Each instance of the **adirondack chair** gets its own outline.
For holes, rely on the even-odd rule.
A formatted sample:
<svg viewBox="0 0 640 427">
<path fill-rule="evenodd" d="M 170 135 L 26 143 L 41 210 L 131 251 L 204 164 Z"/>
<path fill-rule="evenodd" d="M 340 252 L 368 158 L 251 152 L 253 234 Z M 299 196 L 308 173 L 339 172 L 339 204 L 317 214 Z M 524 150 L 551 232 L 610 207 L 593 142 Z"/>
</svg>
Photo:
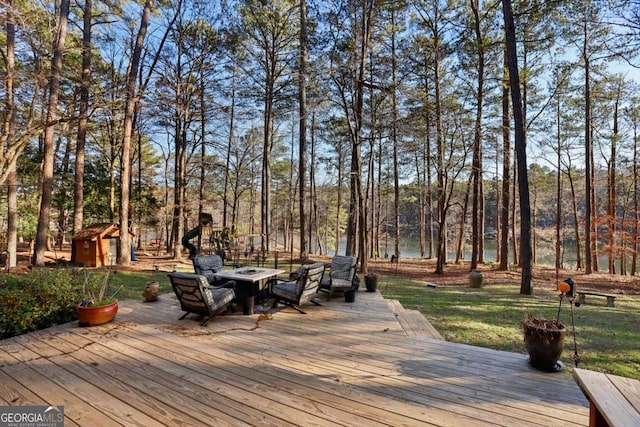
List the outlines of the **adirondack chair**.
<svg viewBox="0 0 640 427">
<path fill-rule="evenodd" d="M 345 292 L 358 290 L 359 284 L 359 279 L 356 273 L 357 257 L 353 256 L 344 256 L 338 255 L 333 257 L 330 269 L 330 273 L 323 278 L 320 285 L 319 292 L 327 293 L 327 301 L 332 297 L 334 292 Z"/>
<path fill-rule="evenodd" d="M 313 299 L 317 296 L 317 291 L 323 276 L 325 268 L 324 263 L 320 262 L 301 266 L 298 272 L 297 279 L 288 281 L 275 279 L 270 282 L 270 295 L 276 299 L 276 303 L 281 302 L 295 309 L 302 314 L 307 314 L 299 307 L 304 303 L 311 302 L 317 305 L 322 305 Z"/>
<path fill-rule="evenodd" d="M 217 287 L 210 286 L 205 276 L 191 273 L 174 272 L 168 275 L 173 289 L 181 306 L 181 309 L 186 312 L 180 319 L 181 320 L 191 313 L 197 314 L 207 317 L 200 325 L 205 326 L 215 315 L 220 313 L 227 309 L 235 297 L 235 281 L 227 281 L 224 285 Z"/>
</svg>

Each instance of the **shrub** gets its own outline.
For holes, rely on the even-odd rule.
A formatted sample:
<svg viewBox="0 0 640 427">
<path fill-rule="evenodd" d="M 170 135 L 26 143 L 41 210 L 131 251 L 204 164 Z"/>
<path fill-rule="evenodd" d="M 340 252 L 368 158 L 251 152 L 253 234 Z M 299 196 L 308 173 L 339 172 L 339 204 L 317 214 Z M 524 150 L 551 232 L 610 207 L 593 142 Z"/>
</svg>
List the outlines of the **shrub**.
<svg viewBox="0 0 640 427">
<path fill-rule="evenodd" d="M 12 274 L 0 275 L 0 339 L 9 337 L 71 321 L 76 319 L 75 309 L 82 296 L 83 276 L 75 270 L 69 269 L 37 269 L 23 275 L 16 275 Z"/>
</svg>

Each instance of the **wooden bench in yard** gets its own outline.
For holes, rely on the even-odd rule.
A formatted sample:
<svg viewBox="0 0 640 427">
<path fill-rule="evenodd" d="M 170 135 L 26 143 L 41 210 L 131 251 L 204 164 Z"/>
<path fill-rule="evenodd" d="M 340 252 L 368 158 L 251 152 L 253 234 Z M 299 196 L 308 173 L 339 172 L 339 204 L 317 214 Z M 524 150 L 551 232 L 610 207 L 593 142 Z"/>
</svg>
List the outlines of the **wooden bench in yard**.
<svg viewBox="0 0 640 427">
<path fill-rule="evenodd" d="M 574 368 L 574 376 L 590 403 L 589 427 L 640 426 L 640 381 L 634 379 L 582 369 Z"/>
<path fill-rule="evenodd" d="M 578 299 L 578 303 L 583 304 L 585 303 L 586 297 L 587 295 L 596 296 L 607 297 L 607 306 L 614 307 L 615 303 L 616 295 L 602 293 L 594 291 L 575 291 Z"/>
</svg>

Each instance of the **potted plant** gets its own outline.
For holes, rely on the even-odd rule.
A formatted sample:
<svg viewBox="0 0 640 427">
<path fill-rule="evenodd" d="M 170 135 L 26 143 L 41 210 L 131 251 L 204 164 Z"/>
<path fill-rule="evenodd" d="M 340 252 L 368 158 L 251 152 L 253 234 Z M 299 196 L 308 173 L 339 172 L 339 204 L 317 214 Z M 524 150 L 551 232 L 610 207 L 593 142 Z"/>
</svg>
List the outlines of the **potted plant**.
<svg viewBox="0 0 640 427">
<path fill-rule="evenodd" d="M 572 286 L 566 281 L 558 285 L 558 289 L 560 292 L 560 300 L 556 319 L 552 320 L 545 319 L 544 317 L 535 317 L 528 313 L 526 314 L 522 323 L 526 348 L 530 358 L 529 361 L 532 366 L 538 369 L 548 372 L 555 372 L 561 370 L 563 366 L 559 359 L 563 350 L 567 327 L 559 321 L 559 317 L 562 304 L 564 298 L 568 293 L 572 295 Z"/>
<path fill-rule="evenodd" d="M 365 283 L 367 291 L 368 292 L 375 292 L 377 289 L 377 284 L 378 278 L 376 274 L 374 273 L 369 273 L 365 275 Z"/>
<path fill-rule="evenodd" d="M 80 326 L 95 326 L 107 323 L 114 319 L 118 309 L 118 302 L 115 296 L 119 289 L 114 292 L 108 297 L 107 293 L 109 285 L 110 269 L 101 277 L 97 275 L 92 275 L 86 270 L 84 270 L 83 295 L 83 301 L 76 307 L 76 312 Z"/>
</svg>

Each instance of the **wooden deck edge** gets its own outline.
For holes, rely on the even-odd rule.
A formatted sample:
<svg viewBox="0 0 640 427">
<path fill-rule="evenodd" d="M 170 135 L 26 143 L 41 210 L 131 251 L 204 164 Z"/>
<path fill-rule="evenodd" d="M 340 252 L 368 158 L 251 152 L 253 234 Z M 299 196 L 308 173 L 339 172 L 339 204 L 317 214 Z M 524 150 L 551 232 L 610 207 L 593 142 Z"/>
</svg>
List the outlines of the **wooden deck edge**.
<svg viewBox="0 0 640 427">
<path fill-rule="evenodd" d="M 414 336 L 445 340 L 442 336 L 424 316 L 424 315 L 417 310 L 406 310 L 398 300 L 386 300 L 390 308 L 401 326 L 405 332 L 407 336 Z"/>
<path fill-rule="evenodd" d="M 412 317 L 415 321 L 415 323 L 421 330 L 420 336 L 425 336 L 436 339 L 445 340 L 442 336 L 435 328 L 425 317 L 420 311 L 416 310 L 407 310 L 408 315 Z"/>
</svg>

